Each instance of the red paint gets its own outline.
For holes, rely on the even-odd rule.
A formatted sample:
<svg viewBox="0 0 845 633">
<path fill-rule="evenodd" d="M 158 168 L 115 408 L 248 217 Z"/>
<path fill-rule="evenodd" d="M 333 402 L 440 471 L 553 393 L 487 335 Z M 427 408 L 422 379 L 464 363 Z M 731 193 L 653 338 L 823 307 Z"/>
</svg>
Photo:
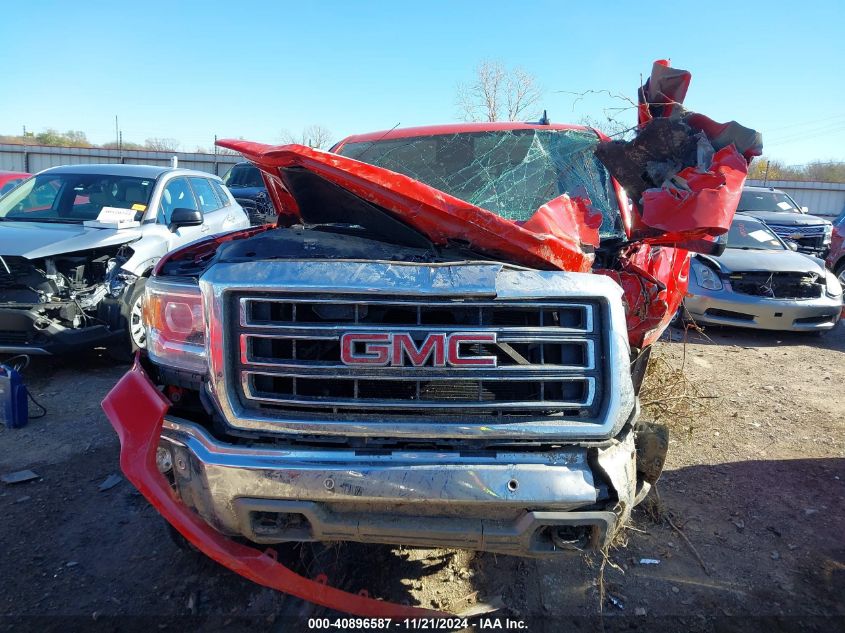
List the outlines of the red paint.
<svg viewBox="0 0 845 633">
<path fill-rule="evenodd" d="M 660 336 L 679 307 L 687 290 L 689 270 L 689 252 L 680 248 L 654 246 L 644 243 L 638 243 L 630 246 L 620 257 L 621 270 L 595 269 L 596 273 L 611 276 L 622 288 L 625 307 L 629 340 L 632 347 L 642 349 L 654 343 Z"/>
<path fill-rule="evenodd" d="M 642 222 L 649 227 L 663 232 L 659 237 L 650 239 L 651 243 L 670 244 L 720 235 L 728 231 L 740 198 L 747 173 L 748 164 L 732 145 L 715 153 L 709 171 L 701 172 L 691 166 L 678 172 L 678 177 L 686 181 L 690 191 L 664 188 L 645 190 L 642 200 Z"/>
<path fill-rule="evenodd" d="M 829 253 L 826 259 L 827 264 L 830 269 L 835 271 L 839 265 L 845 262 L 845 218 L 833 226 Z"/>
<path fill-rule="evenodd" d="M 244 239 L 273 228 L 273 225 L 266 224 L 238 230 L 201 239 L 191 243 L 182 248 L 169 252 L 160 259 L 153 270 L 153 276 L 158 275 L 164 265 L 171 261 L 191 260 L 196 262 L 200 262 L 213 256 L 221 244 L 237 239 Z"/>
<path fill-rule="evenodd" d="M 31 174 L 23 172 L 4 171 L 0 171 L 0 190 L 7 183 L 14 180 L 23 180 L 30 177 Z"/>
<path fill-rule="evenodd" d="M 120 462 L 123 473 L 167 521 L 204 554 L 233 571 L 259 584 L 329 608 L 361 616 L 401 618 L 442 616 L 442 613 L 373 599 L 360 594 L 349 593 L 329 586 L 325 582 L 304 578 L 278 562 L 269 552 L 242 545 L 225 537 L 211 527 L 200 517 L 180 502 L 166 480 L 156 469 L 156 453 L 164 416 L 170 404 L 152 383 L 136 360 L 132 368 L 107 395 L 102 405 L 121 442 Z"/>
</svg>

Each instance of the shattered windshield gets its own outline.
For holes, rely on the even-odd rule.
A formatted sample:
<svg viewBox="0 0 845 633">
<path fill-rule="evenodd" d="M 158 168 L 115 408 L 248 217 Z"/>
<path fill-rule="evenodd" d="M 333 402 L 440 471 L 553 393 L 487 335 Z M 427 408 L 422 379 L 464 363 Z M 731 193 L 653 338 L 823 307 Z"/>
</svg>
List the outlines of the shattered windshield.
<svg viewBox="0 0 845 633">
<path fill-rule="evenodd" d="M 571 196 L 587 196 L 603 217 L 600 233 L 602 238 L 624 237 L 618 205 L 609 174 L 593 153 L 599 140 L 593 132 L 576 130 L 547 130 L 527 129 L 447 134 L 350 143 L 341 147 L 339 154 L 400 173 L 508 219 L 520 222 L 527 220 L 545 203 L 565 193 Z"/>
</svg>

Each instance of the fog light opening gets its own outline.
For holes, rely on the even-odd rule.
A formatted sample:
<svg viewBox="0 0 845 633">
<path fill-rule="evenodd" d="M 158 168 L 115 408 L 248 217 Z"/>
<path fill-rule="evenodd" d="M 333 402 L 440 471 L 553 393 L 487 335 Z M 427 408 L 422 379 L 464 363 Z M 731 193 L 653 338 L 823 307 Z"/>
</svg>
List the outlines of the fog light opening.
<svg viewBox="0 0 845 633">
<path fill-rule="evenodd" d="M 172 457 L 169 449 L 160 445 L 156 451 L 156 464 L 158 471 L 162 474 L 166 474 L 172 471 L 173 466 Z"/>
</svg>

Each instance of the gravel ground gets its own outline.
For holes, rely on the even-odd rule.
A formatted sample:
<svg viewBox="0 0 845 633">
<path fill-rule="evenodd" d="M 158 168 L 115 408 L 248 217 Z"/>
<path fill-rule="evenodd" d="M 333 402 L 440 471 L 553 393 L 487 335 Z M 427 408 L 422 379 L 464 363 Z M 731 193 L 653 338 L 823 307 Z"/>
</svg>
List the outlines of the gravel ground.
<svg viewBox="0 0 845 633">
<path fill-rule="evenodd" d="M 654 495 L 637 509 L 624 543 L 611 551 L 604 567 L 604 602 L 598 587 L 601 556 L 574 556 L 552 560 L 532 560 L 448 550 L 424 550 L 358 545 L 308 547 L 292 554 L 306 574 L 326 573 L 331 584 L 385 598 L 460 612 L 483 603 L 515 618 L 543 618 L 532 623 L 601 615 L 603 623 L 665 623 L 671 631 L 681 617 L 687 630 L 722 616 L 753 616 L 756 620 L 727 619 L 721 630 L 748 630 L 751 621 L 772 632 L 768 619 L 829 631 L 831 615 L 841 627 L 845 621 L 845 448 L 845 362 L 845 326 L 820 337 L 712 328 L 689 336 L 685 346 L 680 331 L 670 330 L 655 348 L 655 355 L 676 368 L 683 365 L 687 376 L 708 394 L 707 411 L 693 420 L 671 420 L 672 438 L 666 470 Z M 157 513 L 124 481 L 102 492 L 98 486 L 118 469 L 118 442 L 98 403 L 124 370 L 96 352 L 59 360 L 35 360 L 26 371 L 27 384 L 49 414 L 16 431 L 0 427 L 0 474 L 31 468 L 40 478 L 26 483 L 0 485 L 0 538 L 4 573 L 0 574 L 0 623 L 8 628 L 48 628 L 58 622 L 80 628 L 98 623 L 125 629 L 126 616 L 178 617 L 237 628 L 242 616 L 282 631 L 287 616 L 317 614 L 313 607 L 257 586 L 194 553 L 176 547 Z M 38 615 L 63 616 L 64 620 L 37 620 Z"/>
</svg>

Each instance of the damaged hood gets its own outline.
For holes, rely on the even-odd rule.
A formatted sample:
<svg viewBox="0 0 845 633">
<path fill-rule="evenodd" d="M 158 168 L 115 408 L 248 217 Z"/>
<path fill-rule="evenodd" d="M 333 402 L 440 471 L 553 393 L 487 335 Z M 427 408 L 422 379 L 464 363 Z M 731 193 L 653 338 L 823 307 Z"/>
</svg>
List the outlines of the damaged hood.
<svg viewBox="0 0 845 633">
<path fill-rule="evenodd" d="M 0 225 L 0 256 L 18 256 L 33 259 L 109 246 L 115 246 L 132 241 L 141 237 L 141 227 L 114 229 L 93 228 L 74 223 L 25 222 L 3 221 Z"/>
<path fill-rule="evenodd" d="M 725 273 L 758 271 L 769 272 L 812 272 L 823 276 L 825 272 L 823 261 L 789 250 L 749 250 L 733 248 L 726 248 L 723 254 L 712 259 Z"/>
<path fill-rule="evenodd" d="M 276 146 L 237 140 L 223 140 L 217 144 L 239 152 L 259 167 L 265 175 L 269 192 L 277 209 L 283 209 L 281 223 L 332 224 L 351 224 L 363 226 L 375 234 L 400 243 L 420 245 L 420 240 L 440 246 L 461 246 L 485 255 L 540 269 L 556 269 L 585 272 L 591 269 L 603 216 L 593 208 L 590 199 L 563 194 L 543 204 L 527 219 L 519 221 L 506 218 L 403 174 L 340 155 L 298 145 Z"/>
</svg>

